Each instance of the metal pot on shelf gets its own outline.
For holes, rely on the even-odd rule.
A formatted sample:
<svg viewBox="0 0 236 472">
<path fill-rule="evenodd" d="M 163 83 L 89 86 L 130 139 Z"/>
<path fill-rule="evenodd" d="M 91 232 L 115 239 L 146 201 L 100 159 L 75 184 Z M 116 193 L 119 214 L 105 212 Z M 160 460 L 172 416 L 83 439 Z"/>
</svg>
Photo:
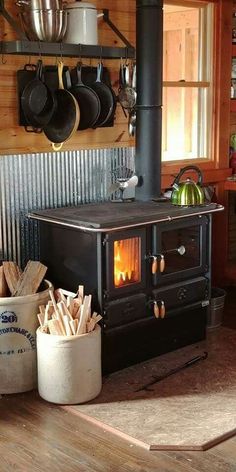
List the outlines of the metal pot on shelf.
<svg viewBox="0 0 236 472">
<path fill-rule="evenodd" d="M 63 4 L 62 0 L 17 0 L 16 5 L 20 7 L 25 9 L 40 10 L 59 10 L 63 9 Z"/>
<path fill-rule="evenodd" d="M 179 173 L 175 179 L 172 185 L 173 191 L 172 189 L 171 200 L 172 204 L 179 206 L 195 206 L 204 204 L 205 199 L 204 192 L 201 186 L 202 184 L 202 175 L 201 171 L 197 166 L 193 166 L 189 165 L 181 169 Z M 188 178 L 184 181 L 180 182 L 182 175 L 189 170 L 192 170 L 196 172 L 198 176 L 197 182 L 193 181 L 192 179 Z"/>
<path fill-rule="evenodd" d="M 48 41 L 57 42 L 62 40 L 65 34 L 67 25 L 67 13 L 63 10 L 33 10 L 29 9 L 21 12 L 20 15 L 22 26 L 28 39 L 34 41 L 40 40 L 41 41 Z"/>
<path fill-rule="evenodd" d="M 57 42 L 62 40 L 65 34 L 67 26 L 67 13 L 63 8 L 63 4 L 62 0 L 17 0 L 16 5 L 21 8 L 19 14 L 22 27 L 29 40 L 36 41 L 50 41 Z"/>
<path fill-rule="evenodd" d="M 68 24 L 64 42 L 73 44 L 77 44 L 98 45 L 98 33 L 97 18 L 103 16 L 104 13 L 98 14 L 95 6 L 91 3 L 83 2 L 78 0 L 72 3 L 65 5 L 65 9 L 68 14 Z"/>
</svg>

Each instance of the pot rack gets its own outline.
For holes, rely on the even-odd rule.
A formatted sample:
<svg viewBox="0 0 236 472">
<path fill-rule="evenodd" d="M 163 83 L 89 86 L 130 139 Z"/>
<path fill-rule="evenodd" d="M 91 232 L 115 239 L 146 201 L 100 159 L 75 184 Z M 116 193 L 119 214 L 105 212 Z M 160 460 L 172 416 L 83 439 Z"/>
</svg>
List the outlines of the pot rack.
<svg viewBox="0 0 236 472">
<path fill-rule="evenodd" d="M 32 41 L 28 40 L 25 34 L 17 23 L 5 9 L 4 0 L 0 0 L 0 13 L 11 26 L 18 35 L 21 40 L 11 41 L 0 41 L 0 54 L 25 55 L 59 56 L 68 57 L 80 57 L 116 59 L 123 58 L 135 59 L 135 49 L 109 18 L 109 9 L 103 9 L 103 19 L 121 40 L 125 45 L 125 47 L 114 47 L 98 45 L 70 44 L 61 42 L 59 43 L 52 42 Z"/>
</svg>

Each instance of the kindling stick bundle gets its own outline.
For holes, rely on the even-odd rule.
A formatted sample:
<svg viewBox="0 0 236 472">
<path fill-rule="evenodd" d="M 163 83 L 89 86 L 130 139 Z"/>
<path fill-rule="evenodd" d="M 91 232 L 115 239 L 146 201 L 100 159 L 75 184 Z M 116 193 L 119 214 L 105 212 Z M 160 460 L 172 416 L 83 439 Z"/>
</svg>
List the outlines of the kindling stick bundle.
<svg viewBox="0 0 236 472">
<path fill-rule="evenodd" d="M 15 262 L 11 261 L 3 261 L 3 263 L 0 267 L 0 297 L 6 297 L 10 296 L 14 297 L 31 295 L 37 293 L 43 280 L 47 270 L 47 267 L 38 261 L 33 261 L 29 260 L 23 272 L 21 270 Z"/>
<path fill-rule="evenodd" d="M 58 289 L 53 293 L 53 289 L 49 289 L 50 297 L 51 299 L 46 306 L 39 306 L 40 313 L 37 315 L 41 327 L 43 331 L 50 334 L 68 336 L 85 334 L 93 331 L 96 325 L 103 317 L 95 312 L 92 315 L 91 310 L 92 295 L 84 295 L 84 288 L 81 284 L 78 288 L 77 294 L 63 289 Z"/>
</svg>

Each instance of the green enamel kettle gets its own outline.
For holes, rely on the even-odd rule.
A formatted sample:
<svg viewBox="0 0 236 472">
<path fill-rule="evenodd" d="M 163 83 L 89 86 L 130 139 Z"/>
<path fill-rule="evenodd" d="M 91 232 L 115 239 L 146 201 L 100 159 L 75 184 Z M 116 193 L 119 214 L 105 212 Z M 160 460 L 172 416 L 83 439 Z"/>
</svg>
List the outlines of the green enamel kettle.
<svg viewBox="0 0 236 472">
<path fill-rule="evenodd" d="M 201 170 L 196 166 L 190 166 L 185 167 L 181 169 L 179 173 L 175 179 L 172 185 L 173 190 L 171 196 L 171 200 L 172 204 L 180 206 L 195 206 L 203 204 L 205 199 L 203 190 L 201 186 L 203 181 Z M 189 170 L 197 172 L 198 177 L 198 181 L 196 182 L 188 178 L 184 181 L 180 182 L 182 175 Z"/>
</svg>

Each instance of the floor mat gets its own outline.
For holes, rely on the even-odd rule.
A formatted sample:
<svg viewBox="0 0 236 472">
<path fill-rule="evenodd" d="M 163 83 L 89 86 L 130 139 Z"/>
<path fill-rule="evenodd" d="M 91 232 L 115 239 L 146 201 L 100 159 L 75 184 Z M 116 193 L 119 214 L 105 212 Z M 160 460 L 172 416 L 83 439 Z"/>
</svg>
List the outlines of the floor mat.
<svg viewBox="0 0 236 472">
<path fill-rule="evenodd" d="M 236 433 L 236 331 L 226 328 L 219 328 L 208 332 L 207 340 L 155 358 L 112 374 L 104 379 L 102 392 L 97 398 L 87 404 L 62 407 L 69 411 L 85 418 L 96 426 L 126 439 L 132 443 L 138 444 L 148 449 L 171 450 L 200 450 L 207 449 Z M 157 377 L 170 373 L 196 356 L 202 356 L 206 350 L 209 357 L 171 375 L 143 390 L 141 389 Z"/>
</svg>

